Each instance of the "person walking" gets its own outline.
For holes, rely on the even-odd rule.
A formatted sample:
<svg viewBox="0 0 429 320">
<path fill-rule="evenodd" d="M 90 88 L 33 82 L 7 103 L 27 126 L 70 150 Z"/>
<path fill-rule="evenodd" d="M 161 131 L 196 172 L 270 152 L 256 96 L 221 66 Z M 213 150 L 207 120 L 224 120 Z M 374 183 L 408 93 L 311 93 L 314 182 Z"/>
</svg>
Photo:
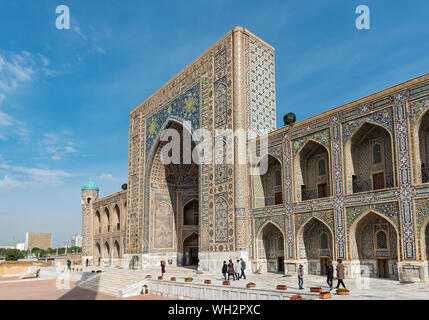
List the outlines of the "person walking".
<svg viewBox="0 0 429 320">
<path fill-rule="evenodd" d="M 67 261 L 67 267 L 70 271 L 71 267 L 71 261 L 69 258 Z"/>
<path fill-rule="evenodd" d="M 163 261 L 161 261 L 161 266 L 162 278 L 164 276 L 165 272 L 165 262 Z"/>
<path fill-rule="evenodd" d="M 232 260 L 229 260 L 228 269 L 228 280 L 230 280 L 230 276 L 232 275 L 234 281 L 235 281 L 234 266 Z"/>
<path fill-rule="evenodd" d="M 346 287 L 343 280 L 344 280 L 344 265 L 342 263 L 342 259 L 338 259 L 337 261 L 338 263 L 336 269 L 337 273 L 337 277 L 338 281 L 337 286 L 336 288 L 338 289 L 341 283 L 343 287 L 346 288 Z"/>
<path fill-rule="evenodd" d="M 245 272 L 246 266 L 246 265 L 245 261 L 241 258 L 240 257 L 241 265 L 241 272 L 240 279 L 242 276 L 245 280 L 246 278 Z"/>
<path fill-rule="evenodd" d="M 228 271 L 228 264 L 227 266 L 226 261 L 223 261 L 222 271 L 223 277 L 224 275 L 224 280 L 226 280 L 226 275 Z"/>
<path fill-rule="evenodd" d="M 235 266 L 234 264 L 234 269 L 235 275 L 237 280 L 240 280 L 241 269 L 240 262 L 241 261 L 237 260 Z"/>
<path fill-rule="evenodd" d="M 304 272 L 303 265 L 301 264 L 299 265 L 298 274 L 298 279 L 299 289 L 303 289 L 303 282 Z"/>
<path fill-rule="evenodd" d="M 87 259 L 86 259 L 86 266 L 87 268 L 89 264 L 89 260 Z"/>
<path fill-rule="evenodd" d="M 329 259 L 326 267 L 327 275 L 327 282 L 330 288 L 330 290 L 332 290 L 333 284 L 333 277 L 334 271 L 332 261 L 333 260 Z"/>
</svg>

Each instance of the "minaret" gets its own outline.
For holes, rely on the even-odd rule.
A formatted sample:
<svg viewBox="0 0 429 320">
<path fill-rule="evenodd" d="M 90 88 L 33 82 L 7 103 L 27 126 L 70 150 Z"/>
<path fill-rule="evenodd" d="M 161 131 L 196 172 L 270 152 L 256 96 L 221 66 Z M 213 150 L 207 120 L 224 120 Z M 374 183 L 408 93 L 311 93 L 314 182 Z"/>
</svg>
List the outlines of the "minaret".
<svg viewBox="0 0 429 320">
<path fill-rule="evenodd" d="M 85 265 L 87 258 L 90 262 L 93 258 L 93 215 L 92 211 L 93 203 L 98 197 L 99 193 L 99 189 L 96 183 L 90 180 L 81 187 L 82 211 L 82 264 Z"/>
</svg>

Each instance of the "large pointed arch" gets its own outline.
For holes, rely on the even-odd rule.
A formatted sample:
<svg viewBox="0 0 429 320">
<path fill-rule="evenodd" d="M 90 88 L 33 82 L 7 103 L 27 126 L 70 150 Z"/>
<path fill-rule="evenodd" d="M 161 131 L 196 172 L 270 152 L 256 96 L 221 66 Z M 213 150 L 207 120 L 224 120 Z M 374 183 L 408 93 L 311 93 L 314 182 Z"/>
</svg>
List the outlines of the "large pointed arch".
<svg viewBox="0 0 429 320">
<path fill-rule="evenodd" d="M 354 131 L 347 141 L 344 146 L 346 187 L 346 193 L 349 194 L 387 188 L 393 188 L 396 184 L 396 174 L 394 152 L 394 140 L 391 132 L 383 125 L 365 119 Z M 373 163 L 373 145 L 379 144 L 383 152 L 381 152 L 383 160 L 380 164 Z M 384 139 L 387 138 L 388 142 Z"/>
<path fill-rule="evenodd" d="M 167 255 L 169 260 L 171 259 L 173 264 L 181 264 L 182 250 L 181 242 L 179 243 L 180 236 L 185 230 L 183 229 L 184 223 L 183 219 L 178 219 L 183 209 L 180 199 L 182 195 L 179 191 L 182 185 L 186 185 L 186 193 L 199 194 L 200 182 L 199 183 L 200 169 L 199 165 L 192 160 L 190 164 L 184 163 L 165 165 L 160 161 L 160 152 L 163 143 L 169 143 L 160 141 L 162 129 L 175 128 L 179 131 L 180 139 L 180 153 L 181 161 L 183 158 L 183 134 L 185 130 L 192 139 L 192 131 L 187 122 L 184 122 L 179 119 L 170 116 L 163 124 L 152 144 L 151 149 L 147 154 L 145 173 L 145 194 L 144 213 L 143 252 L 155 255 L 160 254 Z M 195 147 L 196 141 L 192 140 L 191 151 Z M 163 173 L 161 175 L 153 172 L 156 170 Z M 159 177 L 157 181 L 153 180 L 155 176 Z M 166 256 L 159 258 L 166 259 Z"/>
</svg>

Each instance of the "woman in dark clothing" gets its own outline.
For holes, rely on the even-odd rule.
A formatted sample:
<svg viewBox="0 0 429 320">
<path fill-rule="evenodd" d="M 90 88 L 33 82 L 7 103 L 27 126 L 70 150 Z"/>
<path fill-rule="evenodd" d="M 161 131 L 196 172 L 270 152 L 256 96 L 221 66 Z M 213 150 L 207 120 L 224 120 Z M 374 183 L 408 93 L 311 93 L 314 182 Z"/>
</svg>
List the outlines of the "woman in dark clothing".
<svg viewBox="0 0 429 320">
<path fill-rule="evenodd" d="M 226 280 L 226 276 L 228 269 L 228 264 L 227 266 L 226 261 L 224 261 L 223 264 L 222 269 L 222 273 L 224 277 L 224 280 Z"/>
<path fill-rule="evenodd" d="M 165 270 L 165 262 L 163 261 L 161 261 L 161 268 L 162 276 L 164 276 Z"/>
<path fill-rule="evenodd" d="M 326 267 L 327 273 L 327 282 L 330 288 L 331 289 L 332 289 L 333 283 L 333 279 L 334 269 L 332 264 L 332 260 L 329 260 Z"/>
<path fill-rule="evenodd" d="M 235 280 L 234 266 L 231 259 L 230 261 L 229 259 L 228 270 L 228 280 L 230 280 L 230 276 L 232 275 L 234 282 Z"/>
</svg>

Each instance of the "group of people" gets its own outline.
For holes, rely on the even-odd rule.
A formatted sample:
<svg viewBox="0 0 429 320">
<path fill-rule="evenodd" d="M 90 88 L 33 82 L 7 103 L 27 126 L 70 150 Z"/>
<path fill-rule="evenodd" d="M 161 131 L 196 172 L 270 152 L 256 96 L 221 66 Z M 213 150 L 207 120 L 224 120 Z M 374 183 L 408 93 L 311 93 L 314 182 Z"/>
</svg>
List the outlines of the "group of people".
<svg viewBox="0 0 429 320">
<path fill-rule="evenodd" d="M 336 288 L 338 289 L 341 284 L 344 288 L 346 288 L 345 284 L 344 283 L 344 266 L 342 263 L 342 259 L 338 259 L 336 269 L 338 282 Z M 331 290 L 333 288 L 334 268 L 332 262 L 332 260 L 329 260 L 326 266 L 327 278 L 327 282 Z M 299 266 L 298 273 L 298 281 L 299 289 L 303 289 L 304 273 L 303 265 L 302 264 Z"/>
<path fill-rule="evenodd" d="M 229 281 L 231 276 L 232 276 L 234 281 L 236 280 L 240 280 L 242 278 L 246 279 L 245 271 L 246 267 L 246 263 L 245 262 L 241 257 L 239 261 L 238 259 L 235 264 L 230 259 L 228 265 L 225 260 L 224 262 L 223 260 L 222 273 L 225 281 L 226 279 L 227 281 L 227 276 L 228 274 L 228 279 Z"/>
</svg>

